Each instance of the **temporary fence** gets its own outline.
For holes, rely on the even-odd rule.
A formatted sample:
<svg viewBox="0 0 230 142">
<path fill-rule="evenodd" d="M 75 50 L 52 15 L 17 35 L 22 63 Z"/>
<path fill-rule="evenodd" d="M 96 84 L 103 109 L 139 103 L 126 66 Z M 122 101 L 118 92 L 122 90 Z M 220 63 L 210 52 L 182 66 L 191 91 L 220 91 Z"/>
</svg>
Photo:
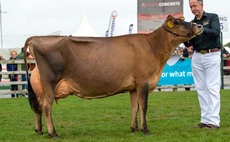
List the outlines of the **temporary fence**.
<svg viewBox="0 0 230 142">
<path fill-rule="evenodd" d="M 27 85 L 27 81 L 21 81 L 22 79 L 22 74 L 26 74 L 26 71 L 22 71 L 22 64 L 24 64 L 24 60 L 0 60 L 0 64 L 2 65 L 3 69 L 0 73 L 1 76 L 2 74 L 2 79 L 0 83 L 0 95 L 13 94 L 24 94 L 28 93 L 27 90 L 22 90 L 22 86 L 23 84 Z M 157 86 L 156 88 L 156 92 L 157 90 L 166 89 L 171 89 L 174 91 L 176 91 L 181 88 L 181 89 L 190 88 L 194 88 L 194 84 L 189 84 L 191 85 L 182 84 L 178 85 L 174 84 L 176 85 Z M 222 85 L 226 87 L 224 88 L 230 88 L 230 75 L 223 75 L 222 79 L 223 84 Z M 9 64 L 17 64 L 18 68 L 18 70 L 16 71 L 6 71 L 6 65 Z M 11 74 L 18 74 L 18 81 L 9 81 L 11 80 L 7 77 Z M 230 71 L 230 66 L 223 66 L 222 69 L 222 75 L 224 72 L 225 71 Z M 12 85 L 18 85 L 18 90 L 12 91 L 11 92 L 10 86 Z M 35 61 L 33 60 L 27 60 L 29 64 L 30 63 L 35 63 Z M 223 60 L 229 60 L 230 62 L 230 58 L 226 58 Z"/>
</svg>

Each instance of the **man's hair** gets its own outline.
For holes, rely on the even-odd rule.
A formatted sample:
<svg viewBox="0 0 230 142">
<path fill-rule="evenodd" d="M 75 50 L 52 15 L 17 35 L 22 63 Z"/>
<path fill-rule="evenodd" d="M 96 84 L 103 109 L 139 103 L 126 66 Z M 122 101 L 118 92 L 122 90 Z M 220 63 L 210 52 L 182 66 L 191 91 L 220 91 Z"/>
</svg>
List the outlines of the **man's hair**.
<svg viewBox="0 0 230 142">
<path fill-rule="evenodd" d="M 203 4 L 203 0 L 196 0 L 201 4 Z M 189 1 L 190 1 L 191 0 L 189 0 Z"/>
<path fill-rule="evenodd" d="M 203 4 L 203 0 L 196 0 L 199 2 L 202 4 Z"/>
</svg>

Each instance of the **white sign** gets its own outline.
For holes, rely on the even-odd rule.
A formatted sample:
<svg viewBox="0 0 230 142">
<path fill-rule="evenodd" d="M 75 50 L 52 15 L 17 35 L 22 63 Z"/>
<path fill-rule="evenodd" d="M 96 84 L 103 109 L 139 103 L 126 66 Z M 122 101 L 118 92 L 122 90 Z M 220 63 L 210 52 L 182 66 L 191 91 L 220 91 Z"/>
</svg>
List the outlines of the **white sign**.
<svg viewBox="0 0 230 142">
<path fill-rule="evenodd" d="M 228 23 L 227 16 L 219 16 L 220 24 L 220 28 L 222 32 L 228 32 Z"/>
</svg>

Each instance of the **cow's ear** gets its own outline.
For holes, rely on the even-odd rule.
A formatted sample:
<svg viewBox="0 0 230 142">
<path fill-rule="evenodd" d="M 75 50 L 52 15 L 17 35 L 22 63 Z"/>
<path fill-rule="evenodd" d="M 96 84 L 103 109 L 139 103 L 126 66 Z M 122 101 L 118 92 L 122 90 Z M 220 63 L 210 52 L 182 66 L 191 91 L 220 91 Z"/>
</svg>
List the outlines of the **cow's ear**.
<svg viewBox="0 0 230 142">
<path fill-rule="evenodd" d="M 167 21 L 166 24 L 168 28 L 173 28 L 174 26 L 174 22 L 173 21 L 174 17 L 170 15 L 167 17 Z"/>
<path fill-rule="evenodd" d="M 167 20 L 175 18 L 171 15 L 168 15 L 167 18 Z"/>
<path fill-rule="evenodd" d="M 167 21 L 167 27 L 169 28 L 173 28 L 174 27 L 174 23 L 171 21 Z"/>
<path fill-rule="evenodd" d="M 185 20 L 184 16 L 180 16 L 182 17 L 179 17 L 179 19 L 184 21 Z"/>
</svg>

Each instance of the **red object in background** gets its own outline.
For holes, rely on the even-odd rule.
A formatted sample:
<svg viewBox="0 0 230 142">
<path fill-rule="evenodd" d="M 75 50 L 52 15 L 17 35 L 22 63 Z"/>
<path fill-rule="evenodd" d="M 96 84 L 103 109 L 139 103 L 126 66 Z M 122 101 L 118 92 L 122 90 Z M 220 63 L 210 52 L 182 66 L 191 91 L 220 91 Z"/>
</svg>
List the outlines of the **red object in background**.
<svg viewBox="0 0 230 142">
<path fill-rule="evenodd" d="M 224 66 L 230 66 L 230 60 L 226 60 L 226 65 Z"/>
<path fill-rule="evenodd" d="M 224 75 L 230 75 L 230 69 L 225 69 L 224 71 Z M 224 65 L 225 66 L 230 66 L 230 60 L 225 60 Z"/>
</svg>

